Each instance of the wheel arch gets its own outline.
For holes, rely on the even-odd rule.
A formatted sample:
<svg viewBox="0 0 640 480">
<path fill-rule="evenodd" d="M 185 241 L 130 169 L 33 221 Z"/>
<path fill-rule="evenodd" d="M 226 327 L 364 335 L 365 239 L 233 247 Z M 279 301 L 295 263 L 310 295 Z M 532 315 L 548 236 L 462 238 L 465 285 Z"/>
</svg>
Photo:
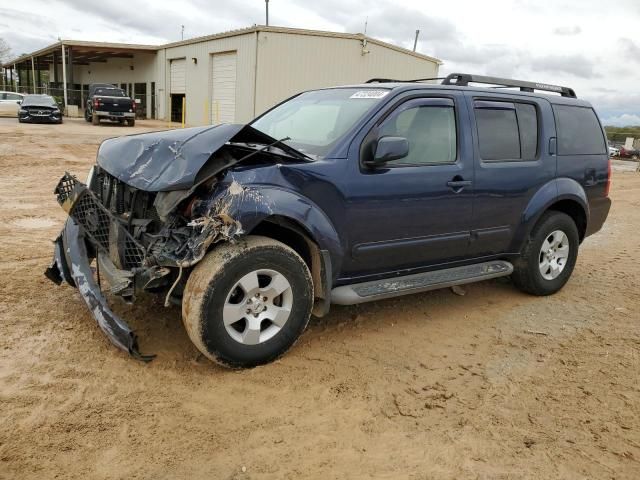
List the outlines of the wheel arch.
<svg viewBox="0 0 640 480">
<path fill-rule="evenodd" d="M 543 185 L 532 197 L 522 215 L 522 221 L 516 232 L 511 251 L 520 252 L 524 245 L 527 238 L 544 213 L 550 210 L 558 211 L 569 215 L 575 222 L 579 232 L 581 242 L 585 238 L 589 217 L 589 206 L 585 191 L 581 185 L 573 179 L 563 177 L 555 179 Z"/>
<path fill-rule="evenodd" d="M 268 237 L 286 244 L 299 254 L 308 266 L 312 276 L 315 302 L 313 312 L 315 316 L 321 317 L 328 313 L 330 304 L 330 294 L 332 286 L 332 268 L 331 259 L 328 251 L 322 249 L 314 239 L 310 231 L 299 221 L 282 215 L 270 215 L 253 227 L 248 234 Z"/>
</svg>

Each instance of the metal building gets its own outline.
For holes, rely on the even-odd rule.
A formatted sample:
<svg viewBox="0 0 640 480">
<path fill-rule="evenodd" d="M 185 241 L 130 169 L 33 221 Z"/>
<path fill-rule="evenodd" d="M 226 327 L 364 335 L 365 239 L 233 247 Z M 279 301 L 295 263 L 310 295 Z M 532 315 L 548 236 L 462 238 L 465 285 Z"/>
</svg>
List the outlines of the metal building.
<svg viewBox="0 0 640 480">
<path fill-rule="evenodd" d="M 80 101 L 87 84 L 95 82 L 113 83 L 123 87 L 143 104 L 142 117 L 180 121 L 184 104 L 186 124 L 193 125 L 226 122 L 246 122 L 275 104 L 302 90 L 345 84 L 360 83 L 374 77 L 405 79 L 438 77 L 440 60 L 358 34 L 353 34 L 264 26 L 247 28 L 158 46 L 63 41 L 4 64 L 10 77 L 16 69 L 20 71 L 20 83 L 37 89 L 41 68 L 47 68 L 50 86 L 59 86 L 61 56 L 64 49 L 67 73 L 62 81 L 73 94 L 68 101 L 80 105 L 76 100 L 76 91 L 80 91 Z"/>
</svg>

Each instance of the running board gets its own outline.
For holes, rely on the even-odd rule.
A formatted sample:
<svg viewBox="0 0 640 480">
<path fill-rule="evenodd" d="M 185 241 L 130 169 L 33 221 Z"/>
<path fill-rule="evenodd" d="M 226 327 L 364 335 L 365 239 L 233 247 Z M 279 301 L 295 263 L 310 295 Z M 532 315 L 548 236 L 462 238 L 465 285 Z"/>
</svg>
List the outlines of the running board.
<svg viewBox="0 0 640 480">
<path fill-rule="evenodd" d="M 341 305 L 350 305 L 389 298 L 470 283 L 510 275 L 513 271 L 513 265 L 507 261 L 498 260 L 482 263 L 439 270 L 423 273 L 385 279 L 337 287 L 331 291 L 331 303 Z"/>
</svg>

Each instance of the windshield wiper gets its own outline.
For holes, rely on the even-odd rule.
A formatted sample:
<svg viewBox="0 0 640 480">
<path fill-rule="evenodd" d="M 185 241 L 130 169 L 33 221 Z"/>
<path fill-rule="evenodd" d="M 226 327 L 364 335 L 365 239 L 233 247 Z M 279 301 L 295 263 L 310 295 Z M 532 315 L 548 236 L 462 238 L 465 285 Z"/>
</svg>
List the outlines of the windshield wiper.
<svg viewBox="0 0 640 480">
<path fill-rule="evenodd" d="M 285 137 L 268 144 L 263 144 L 261 147 L 242 158 L 238 161 L 243 161 L 261 152 L 266 152 L 270 147 L 281 145 L 281 151 L 290 156 L 297 157 L 297 158 L 308 162 L 313 160 L 312 158 L 284 143 L 285 141 L 290 140 L 290 137 Z M 253 145 L 260 145 L 247 142 L 228 142 L 232 145 L 241 145 L 248 148 L 254 148 Z M 272 153 L 271 151 L 266 153 Z"/>
</svg>

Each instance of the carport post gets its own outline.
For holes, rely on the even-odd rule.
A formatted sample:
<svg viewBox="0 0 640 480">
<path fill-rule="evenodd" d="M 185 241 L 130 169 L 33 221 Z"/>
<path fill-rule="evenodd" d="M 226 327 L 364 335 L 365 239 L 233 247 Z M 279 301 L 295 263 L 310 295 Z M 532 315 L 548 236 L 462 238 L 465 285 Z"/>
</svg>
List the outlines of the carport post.
<svg viewBox="0 0 640 480">
<path fill-rule="evenodd" d="M 68 105 L 67 90 L 66 66 L 65 52 L 65 48 L 63 43 L 61 46 L 62 50 L 62 62 L 63 84 L 63 89 L 64 105 L 65 113 L 66 115 Z"/>
<path fill-rule="evenodd" d="M 32 55 L 31 60 L 32 77 L 32 81 L 33 93 L 36 94 L 37 94 L 36 86 L 35 71 L 34 57 Z"/>
<path fill-rule="evenodd" d="M 14 88 L 16 93 L 18 92 L 18 85 L 19 77 L 19 73 L 16 68 L 16 64 L 14 64 L 14 66 L 12 70 L 12 72 L 15 71 L 16 76 L 15 74 L 16 79 L 15 80 L 15 84 Z"/>
</svg>

